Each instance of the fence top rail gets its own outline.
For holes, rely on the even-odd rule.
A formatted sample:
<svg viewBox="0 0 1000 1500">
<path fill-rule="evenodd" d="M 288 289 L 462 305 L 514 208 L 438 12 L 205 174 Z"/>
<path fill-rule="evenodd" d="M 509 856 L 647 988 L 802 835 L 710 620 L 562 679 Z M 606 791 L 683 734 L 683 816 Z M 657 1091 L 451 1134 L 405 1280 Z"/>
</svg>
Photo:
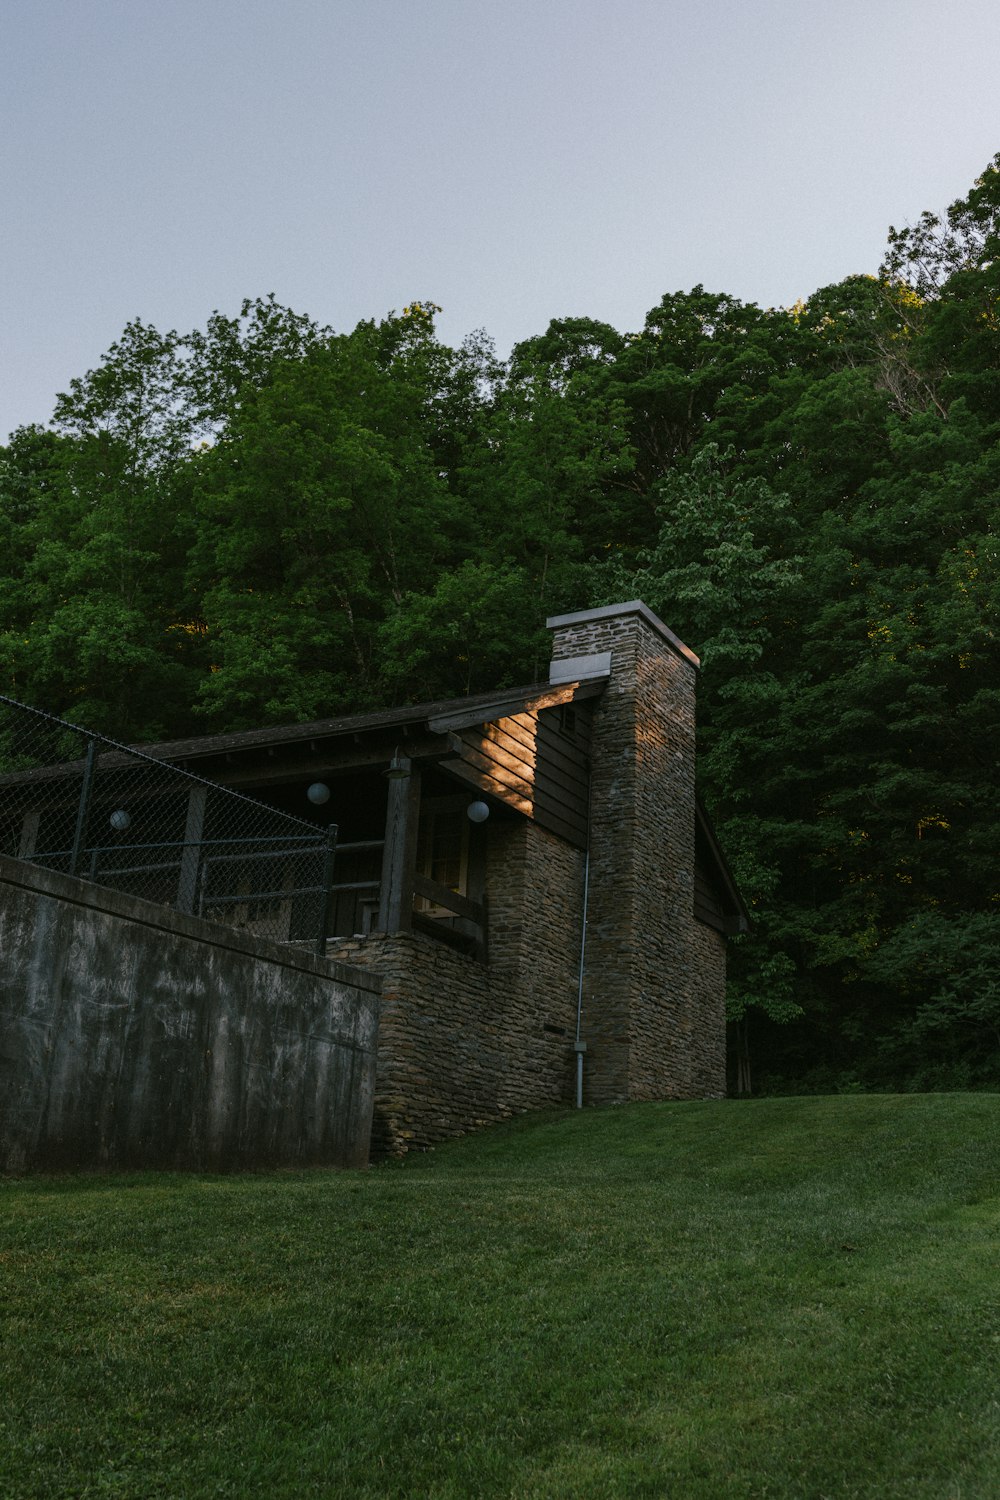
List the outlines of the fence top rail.
<svg viewBox="0 0 1000 1500">
<path fill-rule="evenodd" d="M 120 769 L 131 762 L 138 762 L 165 775 L 182 778 L 190 785 L 205 787 L 257 811 L 261 810 L 306 830 L 310 838 L 317 838 L 317 826 L 295 815 L 262 803 L 236 790 L 199 776 L 164 759 L 159 759 L 107 736 L 0 694 L 0 706 L 63 731 L 73 733 L 107 748 L 110 753 L 99 766 L 99 770 Z M 82 758 L 74 761 L 40 766 L 13 772 L 0 772 L 0 785 L 26 785 L 34 782 L 60 780 L 82 773 L 86 761 Z"/>
<path fill-rule="evenodd" d="M 326 842 L 325 830 L 319 830 L 310 838 L 303 837 L 299 844 L 290 844 L 288 837 L 221 838 L 200 840 L 144 841 L 123 840 L 113 844 L 98 844 L 87 842 L 85 847 L 87 854 L 120 853 L 124 851 L 175 850 L 230 848 L 237 846 L 248 846 L 254 859 L 278 859 L 319 850 Z M 36 857 L 59 857 L 71 853 L 68 847 L 35 850 Z M 206 857 L 215 861 L 226 859 L 241 860 L 245 858 L 244 853 L 218 855 L 210 853 Z M 276 849 L 260 849 L 261 844 L 276 844 L 282 846 Z"/>
</svg>

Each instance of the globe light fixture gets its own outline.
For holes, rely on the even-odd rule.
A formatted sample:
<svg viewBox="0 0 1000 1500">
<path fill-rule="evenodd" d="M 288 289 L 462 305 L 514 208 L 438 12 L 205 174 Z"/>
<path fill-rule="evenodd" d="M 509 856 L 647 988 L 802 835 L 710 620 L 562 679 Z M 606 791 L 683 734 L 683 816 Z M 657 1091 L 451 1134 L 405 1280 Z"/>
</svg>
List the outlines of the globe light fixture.
<svg viewBox="0 0 1000 1500">
<path fill-rule="evenodd" d="M 470 821 L 476 824 L 481 824 L 487 820 L 490 814 L 490 809 L 487 803 L 481 800 L 476 800 L 469 804 L 467 811 L 467 815 Z"/>
<path fill-rule="evenodd" d="M 309 802 L 315 806 L 321 806 L 325 804 L 329 801 L 331 794 L 330 788 L 324 783 L 317 782 L 310 785 L 306 794 Z"/>
</svg>

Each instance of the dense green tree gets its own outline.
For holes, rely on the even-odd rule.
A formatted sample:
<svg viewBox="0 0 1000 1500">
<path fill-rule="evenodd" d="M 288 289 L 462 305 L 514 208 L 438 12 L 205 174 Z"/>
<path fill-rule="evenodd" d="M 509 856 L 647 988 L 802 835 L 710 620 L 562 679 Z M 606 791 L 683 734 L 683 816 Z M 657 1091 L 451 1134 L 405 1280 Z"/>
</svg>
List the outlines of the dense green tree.
<svg viewBox="0 0 1000 1500">
<path fill-rule="evenodd" d="M 182 340 L 184 360 L 182 378 L 179 383 L 192 432 L 203 438 L 214 438 L 224 433 L 245 402 L 270 381 L 274 369 L 286 361 L 301 359 L 331 335 L 331 329 L 321 328 L 311 319 L 279 304 L 273 294 L 264 298 L 244 299 L 238 317 L 229 317 L 215 310 L 203 330 L 195 329 Z"/>
<path fill-rule="evenodd" d="M 55 506 L 54 491 L 61 475 L 60 450 L 65 441 L 49 430 L 34 425 L 14 432 L 7 447 L 0 451 L 0 658 L 5 693 L 30 699 L 38 689 L 25 658 L 24 648 L 28 643 L 35 617 L 34 596 L 31 575 L 35 551 L 39 543 L 40 518 Z"/>
<path fill-rule="evenodd" d="M 428 592 L 409 591 L 379 627 L 377 638 L 382 687 L 388 699 L 431 700 L 475 693 L 533 680 L 540 675 L 539 665 L 550 643 L 540 621 L 533 582 L 522 565 L 467 560 L 455 569 L 443 570 Z"/>
<path fill-rule="evenodd" d="M 1000 252 L 1000 156 L 998 152 L 965 197 L 954 200 L 943 217 L 926 209 L 914 225 L 899 230 L 889 227 L 887 251 L 880 270 L 883 279 L 890 283 L 907 285 L 922 299 L 935 298 L 957 273 L 980 270 L 995 262 Z"/>
<path fill-rule="evenodd" d="M 404 318 L 360 326 L 352 334 L 329 339 L 300 359 L 283 362 L 231 419 L 224 439 L 197 459 L 199 526 L 189 577 L 202 603 L 213 670 L 200 687 L 202 705 L 214 723 L 242 725 L 283 718 L 307 718 L 369 700 L 379 673 L 373 655 L 379 625 L 410 591 L 427 586 L 456 555 L 452 535 L 459 523 L 458 506 L 433 460 L 428 430 L 426 362 L 414 356 L 414 337 Z"/>
<path fill-rule="evenodd" d="M 134 422 L 88 430 L 82 419 L 75 434 L 61 437 L 35 429 L 16 434 L 4 457 L 0 513 L 14 506 L 20 519 L 0 567 L 0 660 L 12 690 L 28 701 L 119 736 L 158 737 L 177 725 L 188 725 L 198 666 L 196 637 L 182 628 L 183 573 L 186 545 L 181 467 L 153 453 L 156 416 L 144 430 L 137 405 Z"/>
</svg>

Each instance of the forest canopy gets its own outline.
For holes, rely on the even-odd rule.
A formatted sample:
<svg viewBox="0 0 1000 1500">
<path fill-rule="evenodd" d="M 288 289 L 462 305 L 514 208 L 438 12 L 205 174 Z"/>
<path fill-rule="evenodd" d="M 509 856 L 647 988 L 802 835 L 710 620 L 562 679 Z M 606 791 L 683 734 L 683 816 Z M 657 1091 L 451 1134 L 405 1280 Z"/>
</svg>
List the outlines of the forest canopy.
<svg viewBox="0 0 1000 1500">
<path fill-rule="evenodd" d="M 640 596 L 701 656 L 699 785 L 754 915 L 754 932 L 732 945 L 729 1008 L 741 1049 L 751 1037 L 758 1078 L 769 1088 L 1000 1086 L 1000 894 L 997 762 L 1000 680 L 997 508 L 1000 474 L 1000 155 L 962 200 L 890 234 L 883 264 L 786 308 L 764 309 L 700 287 L 664 296 L 633 334 L 584 317 L 556 320 L 501 361 L 482 332 L 451 349 L 438 339 L 430 300 L 338 334 L 264 296 L 183 336 L 137 321 L 57 402 L 51 423 L 19 429 L 0 452 L 0 691 L 122 739 L 141 741 L 308 719 L 363 707 L 466 693 L 531 680 L 545 671 L 545 615 Z"/>
</svg>

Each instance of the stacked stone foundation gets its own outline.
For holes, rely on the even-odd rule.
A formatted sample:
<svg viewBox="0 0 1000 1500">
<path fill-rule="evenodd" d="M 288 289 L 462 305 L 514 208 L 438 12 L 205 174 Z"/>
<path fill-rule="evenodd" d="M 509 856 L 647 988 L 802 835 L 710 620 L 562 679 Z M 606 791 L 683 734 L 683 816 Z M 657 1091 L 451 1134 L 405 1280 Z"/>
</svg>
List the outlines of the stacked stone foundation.
<svg viewBox="0 0 1000 1500">
<path fill-rule="evenodd" d="M 498 824 L 491 832 L 487 882 L 490 892 L 489 961 L 484 964 L 423 933 L 375 934 L 331 943 L 329 956 L 378 971 L 383 983 L 373 1133 L 373 1155 L 401 1154 L 528 1111 L 569 1102 L 573 1090 L 578 961 L 583 881 L 583 855 L 534 823 Z"/>
</svg>

